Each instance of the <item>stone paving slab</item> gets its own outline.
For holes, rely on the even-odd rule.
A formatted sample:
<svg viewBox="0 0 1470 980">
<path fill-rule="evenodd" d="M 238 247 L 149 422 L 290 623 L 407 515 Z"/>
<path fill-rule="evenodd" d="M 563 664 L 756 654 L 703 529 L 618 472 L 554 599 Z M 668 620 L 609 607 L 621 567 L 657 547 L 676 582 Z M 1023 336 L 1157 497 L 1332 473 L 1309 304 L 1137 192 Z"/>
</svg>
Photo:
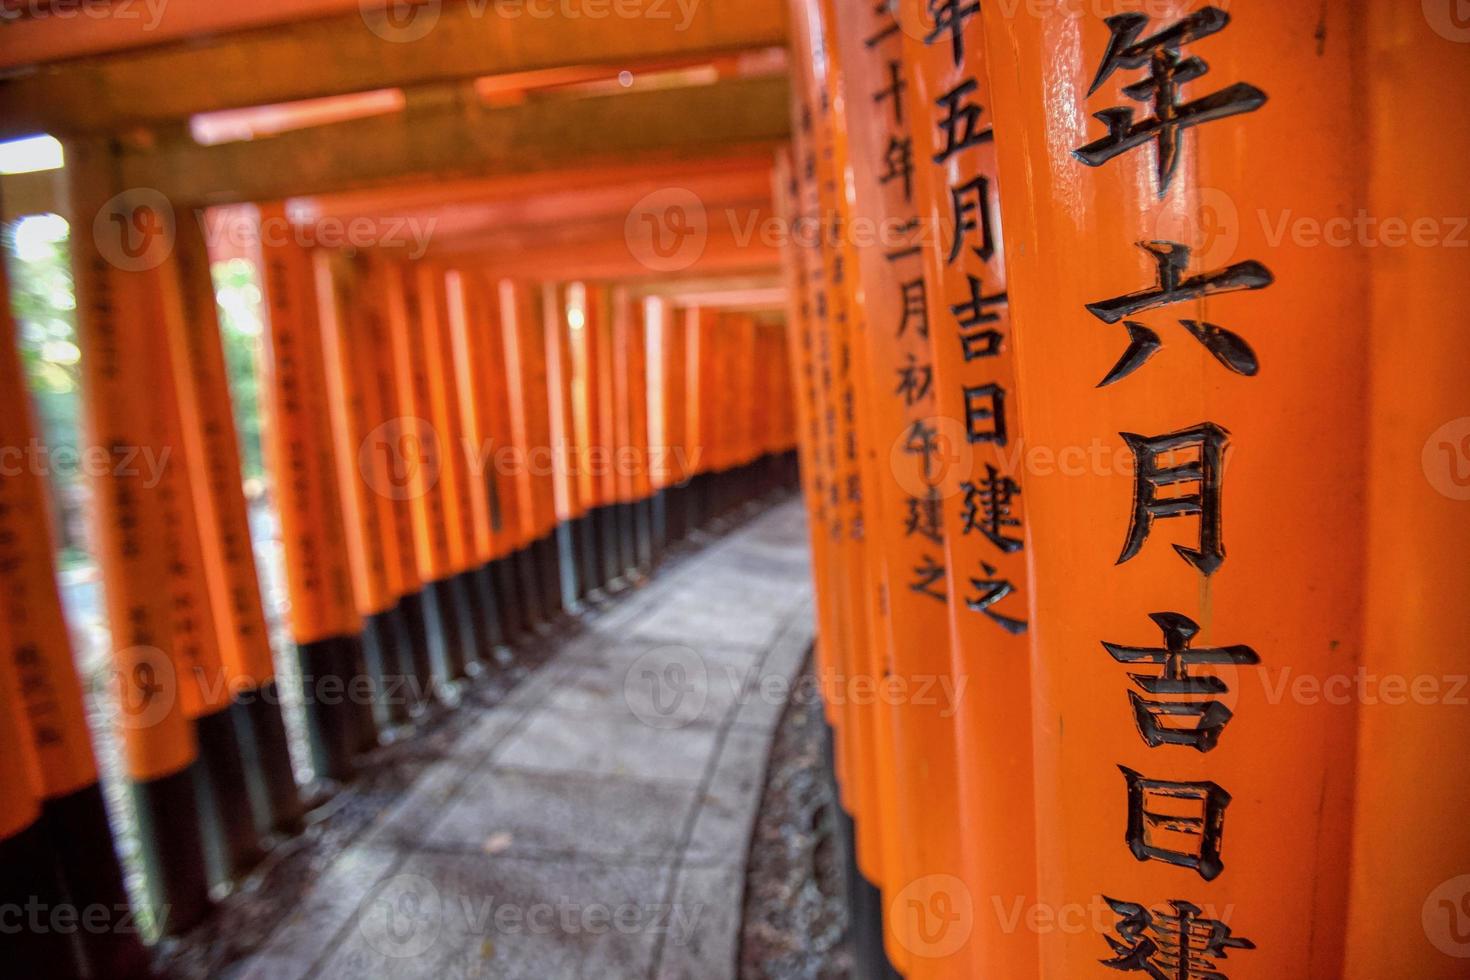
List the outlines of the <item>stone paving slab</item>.
<svg viewBox="0 0 1470 980">
<path fill-rule="evenodd" d="M 458 711 L 478 713 L 449 744 L 438 746 L 409 790 L 390 802 L 357 841 L 325 868 L 262 951 L 228 971 L 232 978 L 558 978 L 718 980 L 735 976 L 746 858 L 773 734 L 812 635 L 812 610 L 802 509 L 794 502 L 774 508 L 693 554 L 681 556 L 652 580 L 583 611 L 580 623 L 546 639 L 554 648 L 544 662 L 493 708 L 468 699 Z"/>
</svg>

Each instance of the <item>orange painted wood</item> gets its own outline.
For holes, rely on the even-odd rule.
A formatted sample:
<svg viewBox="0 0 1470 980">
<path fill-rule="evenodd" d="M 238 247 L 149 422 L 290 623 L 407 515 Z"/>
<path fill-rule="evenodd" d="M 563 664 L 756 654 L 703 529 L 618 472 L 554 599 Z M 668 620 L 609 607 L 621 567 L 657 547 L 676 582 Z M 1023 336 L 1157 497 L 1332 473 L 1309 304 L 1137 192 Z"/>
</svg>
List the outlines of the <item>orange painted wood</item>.
<svg viewBox="0 0 1470 980">
<path fill-rule="evenodd" d="M 158 488 L 138 459 L 145 446 L 156 454 L 166 445 L 156 412 L 138 393 L 156 387 L 151 362 L 158 348 L 151 340 L 147 275 L 130 262 L 126 269 L 110 261 L 98 235 L 77 234 L 71 244 L 78 344 L 82 353 L 83 445 L 107 462 L 92 476 L 92 542 L 103 577 L 120 709 L 125 771 L 133 781 L 146 781 L 178 773 L 196 758 L 196 744 L 177 689 L 182 663 L 173 650 L 169 593 L 159 585 L 167 580 L 170 555 L 164 536 L 164 517 Z M 111 183 L 110 153 L 98 144 L 69 144 L 68 167 L 72 174 L 73 214 L 98 215 Z M 143 241 L 139 265 L 159 259 L 160 238 Z"/>
<path fill-rule="evenodd" d="M 360 619 L 353 590 L 340 487 L 326 396 L 326 374 L 315 273 L 311 254 L 300 245 L 276 236 L 263 236 L 258 256 L 269 339 L 263 373 L 266 453 L 279 512 L 289 594 L 292 638 L 300 645 L 360 631 Z M 275 203 L 260 206 L 260 220 L 285 225 L 285 206 Z"/>
<path fill-rule="evenodd" d="M 516 461 L 517 446 L 512 424 L 505 340 L 505 317 L 499 283 L 482 270 L 477 270 L 471 279 L 479 299 L 480 316 L 475 334 L 484 342 L 479 357 L 483 384 L 479 406 L 488 412 L 486 423 L 491 453 L 490 476 L 493 482 L 495 508 L 492 513 L 496 543 L 496 557 L 503 557 L 518 549 L 525 543 L 520 522 L 519 471 Z"/>
<path fill-rule="evenodd" d="M 687 476 L 692 476 L 712 470 L 718 450 L 714 442 L 717 419 L 708 406 L 717 351 L 714 336 L 717 314 L 709 310 L 691 307 L 685 314 L 685 350 L 687 365 L 686 392 L 686 446 Z"/>
<path fill-rule="evenodd" d="M 393 319 L 393 346 L 398 375 L 399 406 L 403 417 L 400 448 L 409 484 L 415 535 L 415 548 L 419 576 L 426 582 L 445 580 L 455 574 L 455 562 L 450 543 L 450 524 L 445 485 L 453 482 L 444 430 L 437 424 L 435 379 L 439 372 L 436 364 L 437 344 L 430 341 L 438 330 L 433 295 L 425 301 L 425 289 L 433 290 L 433 274 L 412 264 L 399 266 L 404 303 L 403 317 Z"/>
<path fill-rule="evenodd" d="M 664 299 L 652 299 L 650 303 L 649 343 L 651 399 L 650 437 L 652 441 L 650 464 L 653 487 L 661 490 L 678 484 L 684 479 L 688 418 L 687 399 L 687 337 L 686 314 Z"/>
<path fill-rule="evenodd" d="M 900 62 L 913 141 L 914 189 L 923 240 L 919 317 L 927 323 L 933 355 L 935 428 L 942 458 L 937 474 L 945 534 L 941 560 L 949 571 L 947 619 L 958 696 L 955 702 L 963 857 L 956 871 L 967 893 L 950 897 L 972 911 L 955 929 L 967 932 L 976 972 L 1022 980 L 1039 975 L 1036 931 L 1015 924 L 1036 905 L 1036 855 L 1032 753 L 1031 675 L 1024 474 L 1014 461 L 1025 440 L 1015 406 L 1016 380 L 1000 219 L 996 197 L 995 141 L 979 138 L 971 146 L 949 146 L 947 98 L 966 106 L 988 84 L 980 20 L 972 17 L 960 26 L 961 57 L 955 59 L 954 32 L 901 30 L 885 43 Z M 900 11 L 901 27 L 925 23 L 921 4 L 911 2 Z M 997 246 L 987 255 L 986 228 Z"/>
<path fill-rule="evenodd" d="M 1140 905 L 1167 923 L 1172 901 L 1189 902 L 1255 948 L 1232 948 L 1218 970 L 1233 980 L 1342 975 L 1356 707 L 1299 698 L 1281 680 L 1349 672 L 1363 655 L 1360 619 L 1366 581 L 1363 554 L 1368 301 L 1363 253 L 1272 239 L 1270 224 L 1289 214 L 1349 215 L 1362 183 L 1359 104 L 1342 87 L 1307 80 L 1353 77 L 1355 31 L 1349 7 L 1246 4 L 1203 16 L 1178 54 L 1204 73 L 1183 83 L 1179 104 L 1214 94 L 1233 112 L 1181 131 L 1177 170 L 1156 137 L 1090 165 L 1076 154 L 1107 140 L 1109 128 L 1092 114 L 1120 106 L 1146 111 L 1123 91 L 1175 57 L 1155 44 L 1150 67 L 1108 63 L 1110 28 L 1096 15 L 1057 11 L 1014 19 L 987 5 L 983 13 L 990 84 L 979 100 L 993 112 L 1001 210 L 1008 215 L 1004 244 L 1026 453 L 1022 456 L 1030 537 L 1040 906 L 1089 926 L 1041 933 L 1042 976 L 1085 976 L 1138 946 L 1104 898 Z M 1165 633 L 1150 615 L 1174 613 L 1199 626 L 1193 649 L 1247 646 L 1261 662 L 1189 667 L 1190 676 L 1217 676 L 1228 692 L 1208 698 L 1233 713 L 1212 750 L 1166 741 L 1152 748 L 1128 695 L 1141 689 L 1127 675 L 1158 676 L 1156 665 L 1119 663 L 1103 644 L 1160 649 Z M 1138 477 L 1132 459 L 1155 460 L 1148 440 L 1175 433 L 1192 445 L 1157 463 L 1200 466 L 1173 485 Z M 1190 12 L 1182 3 L 1157 5 L 1125 40 L 1143 43 Z M 1152 309 L 1107 301 L 1174 282 L 1193 296 Z M 1126 315 L 1162 345 L 1146 363 L 1118 363 L 1132 339 L 1150 337 L 1121 322 Z M 1203 294 L 1189 280 L 1229 268 L 1251 262 L 1230 275 L 1238 288 Z M 1134 511 L 1154 514 L 1153 492 L 1184 515 L 1129 530 Z M 1233 208 L 1244 219 L 1221 230 L 1209 219 Z M 1172 824 L 1150 822 L 1144 811 L 1206 822 Z M 1140 243 L 1173 242 L 1160 257 Z M 1218 860 L 1206 845 L 1222 825 Z"/>
<path fill-rule="evenodd" d="M 800 163 L 813 174 L 820 246 L 812 281 L 816 289 L 812 302 L 820 332 L 817 360 L 827 395 L 823 424 L 827 427 L 830 480 L 825 490 L 830 506 L 828 533 L 833 536 L 839 584 L 839 622 L 845 624 L 844 648 L 829 695 L 853 703 L 842 773 L 854 787 L 850 806 L 859 825 L 859 863 L 864 873 L 881 887 L 886 903 L 895 900 L 912 877 L 906 844 L 924 829 L 903 823 L 900 796 L 904 773 L 896 751 L 893 700 L 878 683 L 895 669 L 886 614 L 884 566 L 867 530 L 880 522 L 867 408 L 870 403 L 864 346 L 854 343 L 855 321 L 862 311 L 854 289 L 858 273 L 851 240 L 842 232 L 851 222 L 850 202 L 845 192 L 848 150 L 845 114 L 831 95 L 839 83 L 829 74 L 832 39 L 819 3 L 801 0 L 793 5 L 796 37 L 808 100 L 800 109 L 799 126 L 812 117 L 809 159 Z M 885 946 L 898 968 L 906 970 L 910 957 L 894 915 L 885 916 Z"/>
<path fill-rule="evenodd" d="M 604 414 L 602 410 L 602 395 L 605 378 L 600 368 L 603 333 L 601 329 L 602 308 L 599 289 L 578 283 L 567 289 L 568 312 L 581 318 L 579 322 L 567 324 L 572 410 L 572 451 L 575 482 L 584 513 L 605 503 L 602 484 L 595 471 L 594 458 L 600 456 L 603 437 Z"/>
<path fill-rule="evenodd" d="M 424 583 L 418 560 L 418 527 L 414 502 L 419 476 L 419 448 L 411 441 L 417 438 L 417 429 L 409 426 L 412 415 L 411 391 L 399 382 L 405 371 L 400 359 L 408 332 L 404 279 L 399 265 L 371 252 L 366 254 L 365 284 L 372 290 L 372 299 L 365 303 L 365 314 L 373 335 L 381 340 L 372 369 L 378 413 L 372 430 L 378 435 L 366 449 L 371 459 L 359 462 L 372 474 L 387 497 L 389 512 L 384 521 L 385 552 L 397 558 L 390 568 L 390 584 L 400 597 L 420 592 Z"/>
<path fill-rule="evenodd" d="M 1383 247 L 1372 249 L 1369 267 L 1372 327 L 1367 344 L 1371 398 L 1365 433 L 1372 465 L 1363 475 L 1367 497 L 1367 579 L 1363 601 L 1363 669 L 1374 681 L 1361 697 L 1345 978 L 1358 980 L 1399 975 L 1435 980 L 1464 976 L 1470 946 L 1470 826 L 1460 817 L 1470 805 L 1470 782 L 1444 752 L 1470 739 L 1470 714 L 1462 688 L 1467 666 L 1462 643 L 1447 640 L 1470 630 L 1470 572 L 1463 558 L 1470 543 L 1470 414 L 1464 374 L 1470 355 L 1467 318 L 1465 216 L 1470 214 L 1470 188 L 1463 177 L 1470 127 L 1464 114 L 1447 112 L 1441 96 L 1470 86 L 1465 24 L 1450 20 L 1450 8 L 1377 2 L 1362 5 L 1362 123 L 1372 137 L 1366 212 L 1382 221 Z M 1391 246 L 1390 220 L 1407 225 L 1410 234 Z"/>
<path fill-rule="evenodd" d="M 597 375 L 592 410 L 596 416 L 596 442 L 589 447 L 590 456 L 582 463 L 590 471 L 597 499 L 603 505 L 618 503 L 618 484 L 614 461 L 619 444 L 618 415 L 618 382 L 615 376 L 615 366 L 618 354 L 616 346 L 613 303 L 610 289 L 603 285 L 588 285 L 586 289 L 588 316 L 586 331 L 596 335 L 590 369 Z"/>
<path fill-rule="evenodd" d="M 60 797 L 97 782 L 97 770 L 79 681 L 56 580 L 53 522 L 45 484 L 44 458 L 31 453 L 41 442 L 18 349 L 5 272 L 0 268 L 0 387 L 5 403 L 0 412 L 0 450 L 5 465 L 0 475 L 0 696 L 3 731 L 9 736 L 17 725 L 0 782 L 10 800 L 0 808 L 0 837 L 6 837 L 32 819 L 36 793 L 26 791 L 26 769 L 42 797 Z"/>
<path fill-rule="evenodd" d="M 178 378 L 189 366 L 172 338 L 196 325 L 185 323 L 180 283 L 171 266 L 167 263 L 146 272 L 142 284 L 145 293 L 146 337 L 149 348 L 160 353 L 151 361 L 152 375 L 149 403 L 171 457 L 162 470 L 158 490 L 169 557 L 166 573 L 174 648 L 182 668 L 179 691 L 187 717 L 195 719 L 218 712 L 231 702 L 233 677 L 226 670 L 222 654 L 222 624 L 217 624 L 209 580 L 220 581 L 222 570 L 206 566 L 203 537 L 218 538 L 219 529 L 201 524 L 193 483 L 203 466 L 192 455 L 202 449 L 201 419 L 193 413 L 194 402 L 185 402 Z"/>
<path fill-rule="evenodd" d="M 555 497 L 555 517 L 557 521 L 573 520 L 585 513 L 587 504 L 579 478 L 581 466 L 575 419 L 577 410 L 574 386 L 575 381 L 568 296 L 568 290 L 561 285 L 548 283 L 542 286 L 547 389 L 548 400 L 541 411 L 549 413 L 549 442 Z"/>
<path fill-rule="evenodd" d="M 384 318 L 371 305 L 375 298 L 366 281 L 366 260 L 318 252 L 315 261 L 325 352 L 327 393 L 336 448 L 335 456 L 343 498 L 348 547 L 358 611 L 365 617 L 382 613 L 395 605 L 402 593 L 395 587 L 396 552 L 389 554 L 388 545 L 397 541 L 390 528 L 392 483 L 388 481 L 389 433 L 378 430 L 383 414 L 380 389 L 376 383 L 381 354 L 378 344 L 390 341 Z"/>
<path fill-rule="evenodd" d="M 853 211 L 843 235 L 858 278 L 854 340 L 867 367 L 870 437 L 880 455 L 873 487 L 877 518 L 867 533 L 884 566 L 892 677 L 903 683 L 892 716 L 898 758 L 925 758 L 925 765 L 902 769 L 897 789 L 900 826 L 921 829 L 905 834 L 905 873 L 887 907 L 914 976 L 975 976 L 977 972 L 965 838 L 972 828 L 955 717 L 969 682 L 970 665 L 953 659 L 948 610 L 964 580 L 951 572 L 943 544 L 949 521 L 943 503 L 958 490 L 951 464 L 957 433 L 945 423 L 937 392 L 942 389 L 943 334 L 926 309 L 912 315 L 914 295 L 923 303 L 927 264 L 915 221 L 924 205 L 922 193 L 899 163 L 897 178 L 889 178 L 894 142 L 912 138 L 911 152 L 922 161 L 924 117 L 903 103 L 907 89 L 895 90 L 894 78 L 905 79 L 902 36 L 891 13 L 864 7 L 828 7 L 833 45 L 830 70 L 835 110 L 847 120 Z M 857 248 L 859 236 L 878 231 L 876 242 Z M 954 921 L 938 910 L 954 910 Z"/>
<path fill-rule="evenodd" d="M 243 485 L 239 441 L 223 348 L 208 249 L 198 220 L 183 220 L 177 224 L 174 256 L 169 266 L 178 280 L 182 316 L 170 322 L 170 353 L 177 368 L 178 391 L 184 415 L 197 423 L 184 429 L 193 493 L 202 533 L 201 542 L 211 602 L 224 664 L 233 684 L 246 691 L 273 680 L 275 669 Z"/>
<path fill-rule="evenodd" d="M 648 499 L 652 493 L 649 464 L 648 329 L 651 301 L 631 297 L 623 290 L 615 290 L 613 295 L 615 358 L 613 366 L 616 394 L 619 450 L 613 462 L 617 473 L 619 499 L 625 503 Z"/>
<path fill-rule="evenodd" d="M 540 287 L 522 280 L 502 280 L 502 310 L 505 316 L 506 372 L 511 391 L 510 412 L 518 446 L 523 450 L 522 479 L 519 487 L 523 522 L 528 541 L 541 538 L 552 530 L 557 522 L 548 377 L 545 301 Z"/>
<path fill-rule="evenodd" d="M 457 372 L 453 363 L 453 326 L 444 268 L 436 263 L 421 262 L 414 265 L 428 399 L 417 403 L 420 410 L 427 409 L 430 422 L 437 435 L 439 479 L 431 494 L 438 493 L 443 523 L 442 538 L 446 551 L 446 574 L 455 575 L 468 570 L 476 564 L 473 558 L 474 529 L 472 512 L 468 502 L 470 491 L 469 466 L 465 451 L 463 422 L 460 410 Z"/>
<path fill-rule="evenodd" d="M 472 522 L 474 564 L 483 565 L 498 557 L 495 538 L 496 531 L 493 423 L 491 413 L 492 396 L 486 374 L 486 350 L 492 335 L 485 321 L 484 298 L 475 275 L 454 268 L 447 273 L 450 319 L 453 330 L 453 347 L 451 361 L 456 373 L 459 414 L 462 420 L 462 451 L 468 466 L 468 478 L 466 506 Z"/>
</svg>

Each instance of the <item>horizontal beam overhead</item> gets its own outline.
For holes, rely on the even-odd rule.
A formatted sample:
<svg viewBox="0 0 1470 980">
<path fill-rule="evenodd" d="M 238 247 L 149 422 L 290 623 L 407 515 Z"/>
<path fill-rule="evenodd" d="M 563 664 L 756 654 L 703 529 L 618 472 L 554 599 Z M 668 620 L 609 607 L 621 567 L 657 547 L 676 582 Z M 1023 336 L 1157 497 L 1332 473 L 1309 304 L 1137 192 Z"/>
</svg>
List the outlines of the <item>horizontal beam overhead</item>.
<svg viewBox="0 0 1470 980">
<path fill-rule="evenodd" d="M 254 140 L 203 147 L 179 136 L 128 149 L 123 155 L 123 186 L 155 188 L 182 206 L 197 206 L 331 193 L 408 181 L 498 176 L 582 166 L 598 162 L 665 162 L 725 155 L 777 144 L 789 135 L 788 80 L 783 76 L 723 80 L 710 85 L 582 97 L 552 96 L 505 108 L 487 109 L 474 100 L 452 100 L 390 115 L 351 120 Z"/>
<path fill-rule="evenodd" d="M 420 6 L 411 15 L 394 18 L 362 8 L 315 20 L 190 39 L 139 50 L 44 64 L 0 81 L 0 139 L 48 131 L 59 136 L 180 122 L 194 114 L 395 87 L 408 87 L 581 64 L 635 68 L 659 59 L 726 54 L 787 43 L 785 0 L 742 0 L 726 3 L 691 0 L 445 0 Z"/>
</svg>

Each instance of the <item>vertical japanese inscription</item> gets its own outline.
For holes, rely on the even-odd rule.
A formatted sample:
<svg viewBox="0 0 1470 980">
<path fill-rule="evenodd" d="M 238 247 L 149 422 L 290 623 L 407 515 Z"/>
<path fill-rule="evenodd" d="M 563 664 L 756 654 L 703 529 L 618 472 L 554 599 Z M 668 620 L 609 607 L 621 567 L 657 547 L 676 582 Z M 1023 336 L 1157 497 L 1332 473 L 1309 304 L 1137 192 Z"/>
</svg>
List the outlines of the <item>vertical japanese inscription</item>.
<svg viewBox="0 0 1470 980">
<path fill-rule="evenodd" d="M 1144 71 L 1143 77 L 1121 88 L 1124 97 L 1148 106 L 1152 114 L 1139 121 L 1129 106 L 1107 107 L 1093 115 L 1107 126 L 1107 134 L 1073 151 L 1076 159 L 1093 168 L 1151 142 L 1157 197 L 1164 199 L 1175 183 L 1185 130 L 1255 111 L 1267 101 L 1264 91 L 1241 81 L 1201 97 L 1186 100 L 1181 87 L 1206 75 L 1208 64 L 1184 48 L 1223 31 L 1231 20 L 1223 10 L 1207 7 L 1148 34 L 1149 16 L 1126 12 L 1106 19 L 1110 36 L 1087 95 L 1092 96 L 1120 70 Z M 1200 626 L 1182 612 L 1152 612 L 1150 617 L 1163 634 L 1163 646 L 1149 647 L 1103 641 L 1104 650 L 1116 663 L 1145 668 L 1128 675 L 1137 690 L 1127 692 L 1134 724 L 1150 751 L 1211 753 L 1235 713 L 1223 698 L 1231 690 L 1225 679 L 1207 669 L 1257 664 L 1260 657 L 1249 646 L 1196 647 Z M 1119 433 L 1136 464 L 1128 526 L 1118 565 L 1139 555 L 1159 519 L 1188 518 L 1196 522 L 1195 545 L 1174 544 L 1175 552 L 1201 577 L 1213 576 L 1224 564 L 1223 487 L 1229 434 L 1222 421 L 1208 420 L 1157 435 Z M 1209 779 L 1160 779 L 1121 765 L 1127 805 L 1126 844 L 1138 862 L 1161 862 L 1213 881 L 1225 872 L 1224 834 L 1231 793 Z M 1248 259 L 1220 269 L 1191 270 L 1191 243 L 1149 240 L 1137 243 L 1155 263 L 1154 284 L 1085 305 L 1086 312 L 1106 324 L 1122 323 L 1128 334 L 1127 348 L 1097 384 L 1102 389 L 1130 377 L 1164 347 L 1159 328 L 1138 318 L 1145 313 L 1223 293 L 1262 290 L 1275 281 L 1263 263 Z M 1119 919 L 1104 966 L 1123 972 L 1140 972 L 1161 980 L 1227 980 L 1218 963 L 1231 951 L 1255 948 L 1187 900 L 1173 899 L 1157 907 L 1107 899 Z M 1180 318 L 1177 324 L 1229 372 L 1254 377 L 1262 365 L 1242 334 L 1205 320 Z M 981 505 L 993 496 L 976 495 Z"/>
</svg>

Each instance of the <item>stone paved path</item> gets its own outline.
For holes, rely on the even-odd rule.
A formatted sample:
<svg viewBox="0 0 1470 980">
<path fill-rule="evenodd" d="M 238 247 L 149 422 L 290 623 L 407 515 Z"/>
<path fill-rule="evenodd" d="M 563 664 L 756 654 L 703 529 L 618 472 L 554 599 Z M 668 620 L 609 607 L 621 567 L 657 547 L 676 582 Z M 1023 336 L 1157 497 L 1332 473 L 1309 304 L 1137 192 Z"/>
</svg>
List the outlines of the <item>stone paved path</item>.
<svg viewBox="0 0 1470 980">
<path fill-rule="evenodd" d="M 313 885 L 260 952 L 229 970 L 230 977 L 270 980 L 301 978 L 628 978 L 716 980 L 734 976 L 748 845 L 773 733 L 812 637 L 812 602 L 803 512 L 795 502 L 780 505 L 666 570 L 638 592 L 588 617 L 586 626 L 501 704 L 486 711 L 355 844 L 318 872 Z"/>
</svg>

